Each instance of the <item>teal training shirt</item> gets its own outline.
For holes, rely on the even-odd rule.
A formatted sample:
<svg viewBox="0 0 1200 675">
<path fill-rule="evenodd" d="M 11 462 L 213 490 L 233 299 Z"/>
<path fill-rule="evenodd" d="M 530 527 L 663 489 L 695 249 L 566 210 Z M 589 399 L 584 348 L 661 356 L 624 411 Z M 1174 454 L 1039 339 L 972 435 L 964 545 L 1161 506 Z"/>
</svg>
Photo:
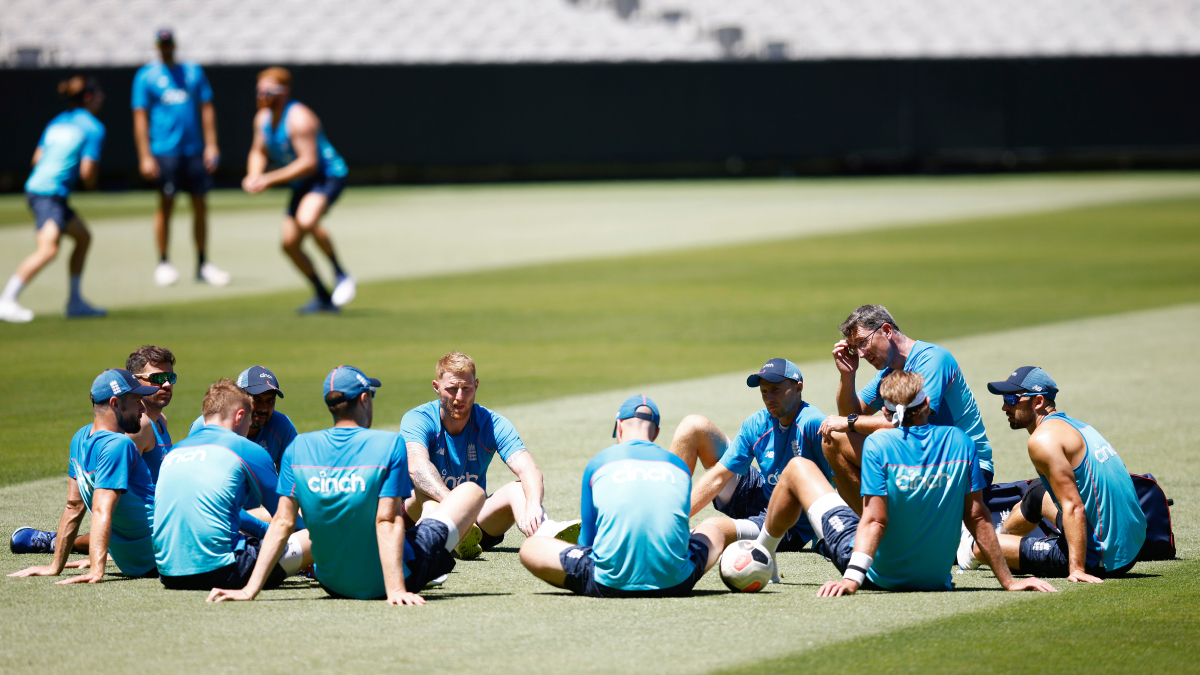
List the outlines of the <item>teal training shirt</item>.
<svg viewBox="0 0 1200 675">
<path fill-rule="evenodd" d="M 160 470 L 163 459 L 172 449 L 172 440 L 167 425 L 166 419 L 161 417 L 151 425 L 155 438 L 155 447 L 142 455 L 150 472 L 152 481 L 157 484 Z"/>
<path fill-rule="evenodd" d="M 277 472 L 285 449 L 297 435 L 297 431 L 290 419 L 284 414 L 276 410 L 258 432 L 248 436 L 247 439 L 255 443 L 267 451 Z M 189 435 L 197 432 L 205 426 L 204 416 L 200 415 L 191 425 L 189 429 Z"/>
<path fill-rule="evenodd" d="M 266 149 L 269 159 L 278 166 L 285 166 L 296 160 L 297 156 L 292 145 L 290 134 L 287 129 L 287 118 L 297 101 L 290 101 L 283 110 L 278 124 L 273 127 L 269 116 L 261 127 L 264 136 Z M 317 129 L 317 146 L 318 165 L 315 176 L 345 177 L 348 173 L 348 168 L 344 160 L 328 140 L 322 126 Z M 295 189 L 314 177 L 309 176 L 292 181 L 290 185 Z"/>
<path fill-rule="evenodd" d="M 386 596 L 375 523 L 379 499 L 389 497 L 404 499 L 412 494 L 404 442 L 397 433 L 354 427 L 342 427 L 300 434 L 284 452 L 277 489 L 279 495 L 297 499 L 308 524 L 317 579 L 326 587 L 343 596 L 358 599 L 372 599 Z M 406 561 L 413 557 L 406 544 L 404 556 Z M 407 579 L 409 572 L 406 562 L 402 572 Z"/>
<path fill-rule="evenodd" d="M 494 456 L 498 454 L 502 461 L 506 462 L 526 447 L 508 418 L 477 404 L 473 406 L 469 423 L 456 437 L 447 433 L 442 423 L 440 400 L 435 400 L 412 409 L 403 416 L 400 427 L 400 433 L 406 441 L 426 446 L 431 461 L 448 489 L 452 489 L 465 482 L 474 482 L 486 490 L 486 480 L 488 468 Z"/>
<path fill-rule="evenodd" d="M 80 168 L 83 158 L 99 162 L 106 132 L 105 126 L 84 108 L 77 108 L 63 112 L 54 117 L 44 130 L 38 144 L 43 153 L 24 186 L 27 193 L 43 195 L 69 196 L 79 178 Z M 59 223 L 60 228 L 65 228 L 66 223 Z"/>
<path fill-rule="evenodd" d="M 1084 506 L 1088 524 L 1086 565 L 1093 568 L 1102 564 L 1107 571 L 1117 570 L 1135 561 L 1145 540 L 1147 523 L 1134 486 L 1126 466 L 1108 442 L 1091 426 L 1057 411 L 1043 421 L 1057 420 L 1067 423 L 1080 433 L 1086 444 L 1085 456 L 1078 466 L 1073 468 L 1076 486 Z M 1039 474 L 1039 478 L 1057 505 L 1058 500 L 1047 478 Z"/>
</svg>

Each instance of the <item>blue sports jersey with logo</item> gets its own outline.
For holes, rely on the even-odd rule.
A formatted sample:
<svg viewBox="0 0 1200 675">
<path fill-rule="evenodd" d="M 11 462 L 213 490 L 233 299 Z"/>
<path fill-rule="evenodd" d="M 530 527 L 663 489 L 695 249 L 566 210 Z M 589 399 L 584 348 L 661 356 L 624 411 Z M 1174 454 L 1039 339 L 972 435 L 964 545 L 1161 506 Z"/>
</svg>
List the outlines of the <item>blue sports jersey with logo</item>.
<svg viewBox="0 0 1200 675">
<path fill-rule="evenodd" d="M 692 574 L 694 567 L 689 557 L 689 521 L 691 476 L 682 460 L 647 440 L 631 440 L 610 447 L 596 455 L 586 466 L 582 482 L 581 511 L 582 522 L 578 544 L 591 547 L 595 581 L 603 586 L 628 591 L 660 590 L 677 586 Z"/>
<path fill-rule="evenodd" d="M 155 155 L 172 156 L 196 156 L 204 150 L 204 142 L 200 117 L 200 105 L 212 101 L 212 90 L 202 68 L 195 62 L 181 62 L 169 67 L 159 60 L 140 67 L 134 78 L 131 106 L 134 110 L 146 110 L 149 118 L 150 152 Z"/>
<path fill-rule="evenodd" d="M 261 130 L 264 135 L 268 157 L 276 164 L 283 166 L 295 161 L 296 156 L 287 127 L 287 117 L 298 101 L 291 101 L 286 105 L 277 125 L 272 126 L 270 116 L 264 116 L 266 120 L 262 125 Z M 328 140 L 322 126 L 317 130 L 317 146 L 318 166 L 315 176 L 345 177 L 349 171 L 343 159 Z M 297 187 L 313 177 L 309 176 L 291 182 L 291 187 Z"/>
<path fill-rule="evenodd" d="M 464 430 L 454 437 L 448 434 L 442 424 L 439 399 L 412 409 L 403 416 L 399 431 L 406 441 L 426 446 L 432 462 L 439 472 L 448 489 L 453 489 L 463 482 L 474 482 L 486 490 L 486 474 L 493 457 L 497 453 L 505 463 L 519 451 L 524 449 L 524 444 L 508 419 L 478 404 L 473 405 L 470 420 Z"/>
<path fill-rule="evenodd" d="M 156 569 L 152 539 L 153 511 L 155 488 L 146 465 L 132 440 L 126 434 L 107 431 L 93 431 L 93 425 L 89 424 L 81 428 L 72 438 L 68 474 L 75 479 L 86 507 L 91 511 L 95 489 L 106 489 L 120 491 L 120 496 L 112 515 L 112 527 L 108 552 L 122 572 L 130 576 L 141 576 Z"/>
<path fill-rule="evenodd" d="M 264 449 L 229 430 L 213 425 L 204 428 L 176 445 L 164 460 L 156 490 L 154 509 L 153 542 L 157 566 L 161 574 L 172 576 L 192 575 L 211 571 L 235 563 L 234 548 L 239 538 L 240 516 L 242 509 L 263 506 L 274 513 L 278 500 L 274 467 Z"/>
<path fill-rule="evenodd" d="M 928 425 L 880 430 L 867 436 L 863 449 L 861 494 L 887 497 L 887 527 L 867 575 L 870 581 L 888 590 L 951 590 L 950 564 L 954 559 L 960 540 L 965 501 L 968 494 L 983 489 L 985 485 L 974 442 L 958 427 Z"/>
<path fill-rule="evenodd" d="M 907 359 L 903 371 L 919 373 L 924 379 L 924 388 L 933 414 L 928 418 L 931 424 L 939 426 L 954 426 L 963 430 L 974 441 L 982 470 L 994 473 L 992 450 L 975 399 L 962 374 L 957 362 L 947 349 L 930 343 L 915 341 Z M 878 392 L 881 380 L 894 370 L 890 367 L 879 371 L 871 381 L 857 395 L 866 405 L 877 410 L 884 408 L 884 403 Z"/>
<path fill-rule="evenodd" d="M 80 166 L 84 158 L 99 162 L 106 131 L 105 126 L 83 107 L 63 112 L 54 117 L 44 130 L 38 144 L 43 153 L 24 186 L 26 192 L 39 195 L 69 196 L 79 178 Z"/>
<path fill-rule="evenodd" d="M 1111 446 L 1093 427 L 1057 411 L 1043 421 L 1058 420 L 1069 424 L 1081 434 L 1086 444 L 1084 459 L 1073 470 L 1076 486 L 1082 501 L 1087 518 L 1088 534 L 1086 565 L 1092 567 L 1103 563 L 1105 570 L 1116 570 L 1135 561 L 1145 540 L 1147 524 L 1134 486 L 1126 466 Z M 1048 479 L 1039 474 L 1040 480 L 1057 504 L 1058 500 Z"/>
<path fill-rule="evenodd" d="M 296 498 L 308 524 L 317 579 L 328 588 L 343 596 L 360 599 L 380 598 L 386 595 L 375 525 L 379 498 L 391 497 L 403 499 L 412 494 L 403 439 L 397 433 L 354 427 L 344 427 L 299 434 L 283 455 L 277 490 L 279 495 Z M 406 578 L 409 574 L 408 561 L 413 560 L 413 553 L 405 543 L 403 573 Z"/>
<path fill-rule="evenodd" d="M 273 465 L 277 472 L 283 453 L 286 448 L 297 435 L 294 425 L 287 416 L 278 411 L 274 411 L 266 423 L 255 433 L 247 438 L 264 449 L 272 459 Z M 204 418 L 202 414 L 191 425 L 189 429 L 189 437 L 204 427 Z"/>
<path fill-rule="evenodd" d="M 152 423 L 152 427 L 155 438 L 155 447 L 142 455 L 151 475 L 152 481 L 157 484 L 161 465 L 164 458 L 172 449 L 172 441 L 167 426 L 166 418 L 160 416 L 158 420 Z"/>
</svg>

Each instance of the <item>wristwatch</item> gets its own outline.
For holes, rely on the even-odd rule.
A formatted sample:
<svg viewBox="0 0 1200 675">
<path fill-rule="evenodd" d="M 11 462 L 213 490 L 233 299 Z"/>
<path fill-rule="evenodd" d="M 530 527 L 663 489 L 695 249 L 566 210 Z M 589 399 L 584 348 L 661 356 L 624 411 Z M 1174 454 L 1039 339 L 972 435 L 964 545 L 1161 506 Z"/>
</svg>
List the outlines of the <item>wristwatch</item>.
<svg viewBox="0 0 1200 675">
<path fill-rule="evenodd" d="M 849 431 L 856 433 L 855 424 L 860 415 L 856 414 L 851 414 L 847 416 L 848 426 Z"/>
</svg>

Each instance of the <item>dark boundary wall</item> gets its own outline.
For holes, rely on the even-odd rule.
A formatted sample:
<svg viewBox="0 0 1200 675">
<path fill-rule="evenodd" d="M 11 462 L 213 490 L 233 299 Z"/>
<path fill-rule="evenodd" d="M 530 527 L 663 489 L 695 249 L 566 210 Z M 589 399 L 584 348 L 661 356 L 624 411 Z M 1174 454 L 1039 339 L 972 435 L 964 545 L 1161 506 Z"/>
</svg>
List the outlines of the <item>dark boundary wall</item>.
<svg viewBox="0 0 1200 675">
<path fill-rule="evenodd" d="M 322 118 L 329 138 L 350 163 L 355 183 L 689 176 L 1156 167 L 1200 168 L 1200 58 L 1104 58 L 508 65 L 388 66 L 294 66 L 294 97 L 311 105 Z M 43 125 L 61 108 L 54 85 L 72 70 L 0 70 L 0 190 L 19 190 Z M 223 158 L 220 182 L 237 184 L 250 142 L 256 66 L 214 66 L 206 69 L 214 90 Z M 128 101 L 134 68 L 92 69 L 109 96 L 101 118 L 109 128 L 102 173 L 107 188 L 139 186 Z"/>
</svg>

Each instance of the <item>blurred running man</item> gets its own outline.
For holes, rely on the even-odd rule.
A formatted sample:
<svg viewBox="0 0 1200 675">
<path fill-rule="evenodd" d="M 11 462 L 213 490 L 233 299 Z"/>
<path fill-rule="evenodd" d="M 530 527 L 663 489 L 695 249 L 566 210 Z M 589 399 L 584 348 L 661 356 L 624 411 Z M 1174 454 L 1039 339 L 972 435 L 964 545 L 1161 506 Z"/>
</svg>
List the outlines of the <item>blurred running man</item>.
<svg viewBox="0 0 1200 675">
<path fill-rule="evenodd" d="M 577 546 L 545 535 L 529 537 L 520 548 L 521 563 L 534 575 L 552 585 L 589 597 L 673 597 L 689 595 L 697 582 L 716 562 L 731 540 L 716 523 L 728 518 L 710 518 L 699 525 L 693 534 L 689 532 L 691 473 L 681 458 L 653 444 L 659 433 L 659 411 L 653 400 L 637 394 L 625 400 L 618 410 L 614 433 L 617 442 L 594 457 L 585 468 L 582 481 L 581 512 L 583 523 Z"/>
<path fill-rule="evenodd" d="M 840 326 L 844 339 L 835 344 L 833 354 L 840 376 L 837 392 L 838 416 L 829 416 L 822 425 L 823 451 L 835 475 L 838 491 L 857 513 L 861 513 L 860 480 L 859 476 L 863 443 L 867 435 L 879 430 L 893 428 L 886 416 L 875 415 L 884 405 L 878 389 L 883 378 L 895 371 L 915 372 L 922 375 L 925 391 L 929 394 L 930 424 L 942 426 L 954 426 L 964 431 L 974 442 L 985 483 L 991 485 L 994 472 L 991 447 L 976 402 L 954 357 L 944 347 L 915 340 L 902 333 L 886 308 L 880 305 L 865 305 L 856 309 Z M 856 393 L 855 377 L 862 358 L 879 371 L 869 383 Z"/>
<path fill-rule="evenodd" d="M 411 493 L 404 442 L 397 433 L 371 430 L 374 398 L 379 381 L 350 366 L 338 366 L 324 379 L 325 400 L 335 423 L 332 429 L 300 434 L 284 453 L 278 484 L 279 507 L 271 523 L 249 583 L 241 590 L 212 589 L 207 601 L 253 600 L 264 586 L 284 552 L 301 509 L 309 525 L 316 578 L 332 596 L 359 599 L 384 599 L 390 604 L 416 605 L 426 603 L 416 592 L 454 567 L 451 552 L 477 517 L 485 499 L 482 489 L 470 482 L 459 486 L 448 495 L 435 514 L 406 530 L 402 502 Z"/>
<path fill-rule="evenodd" d="M 277 379 L 273 372 L 262 366 L 254 366 L 243 371 L 237 378 L 237 385 L 252 397 L 251 421 L 246 437 L 264 449 L 269 455 L 277 472 L 285 449 L 298 434 L 289 417 L 275 409 L 276 399 L 284 396 Z M 189 437 L 205 426 L 205 417 L 202 413 L 192 424 L 189 430 Z"/>
<path fill-rule="evenodd" d="M 1003 397 L 1003 409 L 1013 430 L 1024 429 L 1029 433 L 1028 452 L 1041 481 L 1027 492 L 1021 503 L 1001 525 L 1000 545 L 1008 567 L 1022 573 L 1065 579 L 1072 582 L 1100 583 L 1104 578 L 1123 576 L 1134 566 L 1145 539 L 1146 519 L 1127 468 L 1115 450 L 1093 427 L 1056 410 L 1057 383 L 1042 369 L 1031 365 L 1016 369 L 1006 380 L 987 384 L 990 392 Z M 960 567 L 970 569 L 978 566 L 978 548 L 970 533 L 963 532 L 958 557 Z M 1043 538 L 1025 537 L 1043 517 L 1055 523 L 1062 536 Z"/>
<path fill-rule="evenodd" d="M 853 594 L 862 587 L 896 591 L 907 590 L 940 591 L 953 589 L 948 561 L 958 546 L 961 526 L 978 535 L 988 561 L 1003 561 L 989 512 L 982 502 L 983 479 L 974 443 L 960 428 L 930 425 L 931 408 L 920 374 L 896 371 L 882 380 L 878 391 L 897 428 L 876 431 L 866 438 L 863 451 L 861 493 L 865 501 L 861 519 L 836 492 L 816 464 L 801 456 L 791 460 L 774 492 L 760 542 L 773 553 L 785 532 L 806 512 L 812 527 L 822 541 L 820 549 L 844 577 L 824 583 L 818 596 Z M 996 570 L 996 578 L 1006 590 L 1055 591 L 1051 585 L 1034 577 L 1015 581 L 1007 569 Z"/>
<path fill-rule="evenodd" d="M 156 388 L 140 384 L 128 370 L 112 369 L 102 373 L 93 382 L 90 393 L 95 421 L 80 429 L 71 440 L 67 503 L 55 537 L 68 545 L 55 547 L 52 564 L 28 568 L 8 576 L 58 576 L 65 567 L 87 567 L 86 561 L 66 564 L 86 508 L 91 514 L 90 570 L 86 573 L 57 583 L 102 583 L 109 553 L 124 575 L 134 577 L 157 577 L 152 541 L 153 508 L 155 489 L 149 471 L 128 434 L 138 432 L 143 409 L 142 397 L 155 394 Z"/>
<path fill-rule="evenodd" d="M 134 133 L 139 159 L 139 169 L 144 178 L 158 184 L 159 202 L 155 215 L 155 234 L 160 260 L 153 279 L 160 287 L 174 284 L 180 275 L 168 259 L 169 227 L 176 194 L 182 191 L 190 194 L 193 211 L 193 231 L 198 258 L 196 279 L 217 286 L 226 286 L 231 276 L 206 261 L 207 225 L 206 194 L 211 188 L 211 174 L 216 171 L 220 157 L 211 88 L 201 67 L 195 62 L 176 62 L 174 57 L 175 45 L 172 30 L 162 29 L 156 34 L 161 60 L 144 65 L 135 75 L 132 91 Z"/>
<path fill-rule="evenodd" d="M 40 270 L 57 256 L 61 235 L 66 234 L 76 241 L 69 264 L 70 294 L 65 313 L 68 318 L 104 316 L 106 312 L 89 304 L 80 295 L 81 277 L 90 242 L 90 234 L 81 220 L 68 204 L 68 196 L 80 180 L 86 188 L 94 187 L 98 174 L 98 165 L 106 131 L 104 125 L 94 116 L 102 107 L 105 95 L 94 78 L 77 75 L 60 83 L 57 91 L 67 100 L 68 109 L 51 120 L 43 132 L 33 156 L 33 170 L 25 185 L 26 197 L 35 219 L 36 250 L 21 263 L 0 294 L 0 320 L 17 323 L 30 322 L 34 316 L 33 311 L 18 304 L 18 295 Z"/>
<path fill-rule="evenodd" d="M 257 87 L 259 111 L 254 119 L 254 138 L 248 161 L 248 173 L 242 184 L 245 192 L 259 193 L 274 185 L 289 184 L 292 192 L 282 225 L 282 246 L 299 270 L 313 285 L 317 297 L 299 309 L 301 313 L 334 312 L 354 299 L 356 292 L 355 280 L 343 270 L 335 254 L 332 241 L 319 221 L 343 191 L 348 170 L 344 161 L 327 139 L 319 119 L 309 107 L 290 99 L 292 77 L 289 71 L 280 67 L 271 67 L 259 73 Z M 320 279 L 311 261 L 300 245 L 309 233 L 329 259 L 335 272 L 335 285 L 332 295 Z M 268 161 L 279 167 L 267 173 Z"/>
</svg>

